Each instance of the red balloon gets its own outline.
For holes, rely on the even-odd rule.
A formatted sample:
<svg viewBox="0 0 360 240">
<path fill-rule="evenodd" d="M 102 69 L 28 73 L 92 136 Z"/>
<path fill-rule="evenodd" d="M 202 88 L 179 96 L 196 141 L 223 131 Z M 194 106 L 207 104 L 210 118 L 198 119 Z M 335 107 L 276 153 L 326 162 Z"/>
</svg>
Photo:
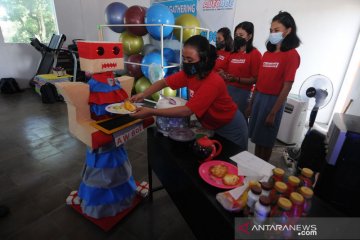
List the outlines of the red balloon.
<svg viewBox="0 0 360 240">
<path fill-rule="evenodd" d="M 135 5 L 133 6 L 132 6 L 126 10 L 124 18 L 124 23 L 127 24 L 144 24 L 144 21 L 147 8 L 141 6 Z M 140 36 L 145 36 L 143 35 L 147 34 L 147 30 L 145 26 L 131 27 L 127 26 L 129 27 L 126 27 L 127 31 L 130 32 L 135 35 Z"/>
<path fill-rule="evenodd" d="M 143 76 L 142 70 L 140 65 L 130 64 L 127 63 L 126 66 L 127 70 L 129 75 L 137 79 Z M 135 54 L 130 56 L 129 56 L 127 61 L 130 62 L 137 63 L 141 63 L 143 58 L 144 57 L 140 54 Z"/>
</svg>

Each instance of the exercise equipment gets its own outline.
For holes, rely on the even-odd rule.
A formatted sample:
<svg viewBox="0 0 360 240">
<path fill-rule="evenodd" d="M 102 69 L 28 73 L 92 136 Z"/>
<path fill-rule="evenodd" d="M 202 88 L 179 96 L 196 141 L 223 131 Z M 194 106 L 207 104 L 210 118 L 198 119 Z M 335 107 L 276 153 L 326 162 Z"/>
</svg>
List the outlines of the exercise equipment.
<svg viewBox="0 0 360 240">
<path fill-rule="evenodd" d="M 144 24 L 145 22 L 145 16 L 147 8 L 141 6 L 135 5 L 127 9 L 125 13 L 124 22 L 126 24 Z M 126 26 L 126 30 L 131 33 L 137 36 L 143 36 L 147 34 L 147 30 L 145 26 L 135 26 L 137 27 L 131 26 Z"/>
<path fill-rule="evenodd" d="M 182 14 L 176 19 L 175 24 L 175 25 L 179 25 L 184 27 L 183 32 L 183 42 L 184 42 L 189 38 L 192 36 L 197 35 L 199 35 L 201 31 L 192 27 L 200 27 L 200 23 L 198 19 L 194 16 L 190 14 Z M 174 34 L 177 39 L 180 40 L 180 29 L 176 28 L 174 30 Z"/>
<path fill-rule="evenodd" d="M 145 23 L 148 24 L 163 24 L 174 25 L 175 21 L 173 13 L 164 5 L 160 4 L 153 4 L 148 10 L 145 17 Z M 158 40 L 161 38 L 161 27 L 159 26 L 146 26 L 147 29 L 150 35 L 154 38 Z M 173 31 L 173 27 L 169 27 L 167 26 L 163 28 L 163 37 L 165 38 L 169 36 L 172 32 Z"/>
<path fill-rule="evenodd" d="M 124 20 L 125 12 L 126 12 L 128 8 L 125 4 L 118 2 L 113 2 L 106 7 L 105 12 L 105 18 L 106 24 L 110 24 L 108 25 L 115 24 L 124 24 Z M 109 28 L 113 31 L 117 33 L 122 33 L 125 29 L 125 27 L 123 26 L 110 26 Z"/>
<path fill-rule="evenodd" d="M 120 42 L 122 42 L 123 46 L 123 50 L 126 55 L 131 55 L 136 54 L 141 52 L 143 47 L 143 40 L 141 36 L 137 36 L 132 34 L 132 33 L 127 32 L 123 32 L 120 37 Z"/>
<path fill-rule="evenodd" d="M 131 62 L 131 63 L 127 63 L 126 66 L 128 74 L 136 79 L 137 79 L 144 75 L 143 74 L 141 70 L 141 65 L 134 64 L 130 64 L 132 63 L 136 63 L 141 64 L 143 57 L 141 54 L 135 54 L 128 57 L 127 62 Z"/>
</svg>

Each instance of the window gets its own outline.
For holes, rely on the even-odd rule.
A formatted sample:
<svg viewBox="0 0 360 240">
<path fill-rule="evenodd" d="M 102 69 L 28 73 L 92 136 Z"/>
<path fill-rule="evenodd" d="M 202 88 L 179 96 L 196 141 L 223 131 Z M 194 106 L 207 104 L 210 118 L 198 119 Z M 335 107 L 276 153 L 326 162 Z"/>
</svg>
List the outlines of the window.
<svg viewBox="0 0 360 240">
<path fill-rule="evenodd" d="M 53 0 L 0 0 L 0 24 L 3 37 L 5 43 L 29 43 L 31 38 L 37 37 L 40 42 L 47 43 L 49 42 L 53 33 L 58 33 L 55 12 Z"/>
</svg>

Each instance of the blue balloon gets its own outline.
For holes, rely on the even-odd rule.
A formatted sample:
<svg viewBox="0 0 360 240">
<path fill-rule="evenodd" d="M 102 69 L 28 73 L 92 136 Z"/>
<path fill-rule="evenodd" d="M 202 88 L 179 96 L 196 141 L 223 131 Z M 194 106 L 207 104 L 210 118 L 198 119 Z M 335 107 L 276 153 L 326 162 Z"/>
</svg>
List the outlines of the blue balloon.
<svg viewBox="0 0 360 240">
<path fill-rule="evenodd" d="M 175 21 L 174 15 L 173 14 L 165 5 L 159 4 L 153 4 L 148 10 L 145 17 L 145 23 L 148 24 L 165 24 L 174 25 Z M 147 29 L 150 35 L 154 38 L 158 40 L 161 38 L 161 27 L 159 26 L 146 26 Z M 174 27 L 164 27 L 163 30 L 163 37 L 165 38 L 172 34 L 173 28 Z"/>
<path fill-rule="evenodd" d="M 169 69 L 165 68 L 161 71 L 161 54 L 158 52 L 152 52 L 148 54 L 142 59 L 142 64 L 151 65 L 149 66 L 141 66 L 141 69 L 143 73 L 152 83 L 158 80 L 159 80 L 165 76 L 168 70 Z M 167 66 L 168 64 L 164 57 L 164 65 L 162 66 Z"/>
<path fill-rule="evenodd" d="M 128 8 L 125 4 L 118 2 L 113 2 L 106 7 L 105 12 L 105 20 L 107 24 L 124 24 L 124 19 L 125 13 Z M 125 29 L 125 27 L 123 26 L 112 26 L 109 28 L 115 32 L 120 33 L 122 33 Z"/>
<path fill-rule="evenodd" d="M 170 48 L 164 48 L 163 51 L 164 56 L 165 60 L 169 63 L 173 63 L 177 60 L 175 59 L 176 57 L 175 51 Z"/>
</svg>

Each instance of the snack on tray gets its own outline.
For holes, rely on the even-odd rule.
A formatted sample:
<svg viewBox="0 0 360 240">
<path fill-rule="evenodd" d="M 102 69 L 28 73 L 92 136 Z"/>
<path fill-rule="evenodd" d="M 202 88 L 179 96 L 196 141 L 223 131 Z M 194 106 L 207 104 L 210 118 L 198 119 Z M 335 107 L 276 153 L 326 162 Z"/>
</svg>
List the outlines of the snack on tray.
<svg viewBox="0 0 360 240">
<path fill-rule="evenodd" d="M 216 165 L 212 166 L 209 170 L 211 175 L 212 175 L 219 178 L 223 178 L 228 171 L 228 168 L 224 165 L 223 165 L 219 164 L 221 165 Z"/>
<path fill-rule="evenodd" d="M 134 112 L 136 110 L 136 106 L 128 100 L 125 100 L 124 103 L 124 108 L 129 111 L 132 112 Z"/>
<path fill-rule="evenodd" d="M 234 186 L 238 184 L 240 180 L 239 176 L 238 176 L 234 174 L 226 174 L 223 178 L 223 183 L 226 185 L 230 186 Z"/>
</svg>

